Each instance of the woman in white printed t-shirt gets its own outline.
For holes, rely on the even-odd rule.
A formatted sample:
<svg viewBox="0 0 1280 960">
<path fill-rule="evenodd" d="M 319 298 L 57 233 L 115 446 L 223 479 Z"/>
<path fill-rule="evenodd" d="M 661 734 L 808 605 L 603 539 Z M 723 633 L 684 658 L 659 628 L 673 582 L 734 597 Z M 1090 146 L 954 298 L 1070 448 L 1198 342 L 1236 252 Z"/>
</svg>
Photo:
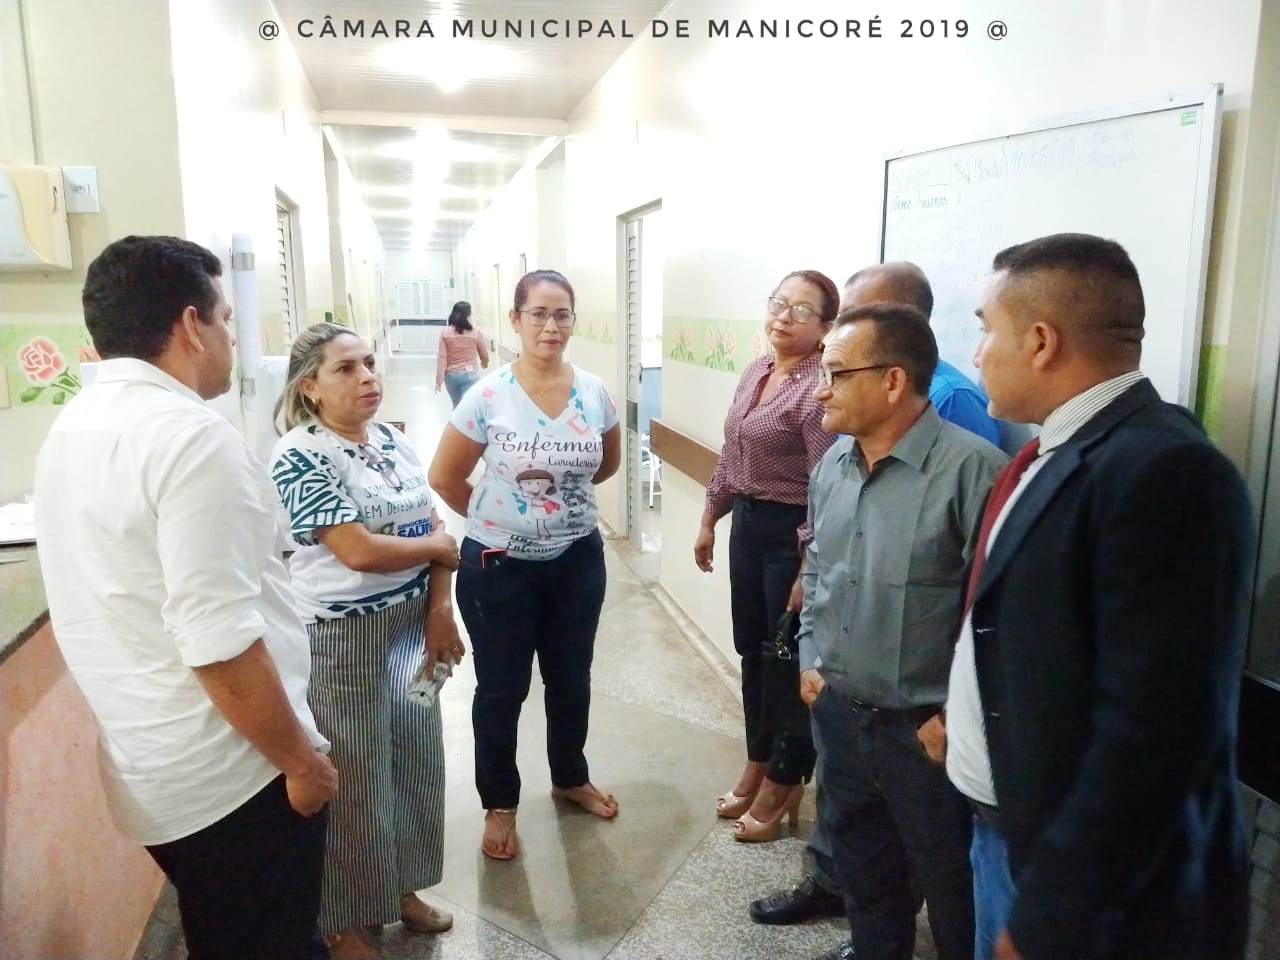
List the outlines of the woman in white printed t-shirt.
<svg viewBox="0 0 1280 960">
<path fill-rule="evenodd" d="M 462 399 L 446 427 L 429 472 L 431 485 L 452 509 L 467 516 L 457 583 L 458 604 L 472 643 L 477 682 L 472 711 L 477 789 L 486 812 L 482 851 L 493 859 L 511 859 L 518 851 L 514 820 L 521 790 L 515 750 L 519 713 L 529 690 L 535 653 L 544 683 L 548 756 L 554 795 L 606 820 L 617 814 L 617 800 L 592 785 L 584 753 L 590 701 L 590 675 L 595 635 L 605 591 L 603 544 L 596 525 L 595 485 L 614 475 L 620 462 L 620 430 L 615 406 L 599 378 L 566 362 L 563 356 L 575 324 L 575 297 L 569 281 L 555 271 L 539 270 L 520 278 L 509 320 L 522 341 L 519 359 L 481 379 Z M 486 467 L 474 489 L 468 478 L 482 456 Z"/>
<path fill-rule="evenodd" d="M 457 544 L 440 523 L 420 460 L 400 431 L 375 419 L 383 389 L 371 349 L 348 328 L 320 323 L 302 332 L 292 346 L 286 387 L 280 402 L 289 432 L 278 441 L 269 460 L 289 531 L 298 548 L 289 565 L 296 602 L 310 635 L 313 667 L 308 698 L 320 729 L 333 745 L 331 757 L 339 772 L 339 793 L 331 803 L 320 918 L 335 960 L 368 960 L 379 955 L 365 928 L 401 920 L 415 932 L 440 932 L 449 928 L 453 917 L 424 903 L 414 891 L 438 883 L 443 869 L 444 761 L 439 706 L 426 710 L 407 699 L 407 687 L 423 660 L 460 659 L 463 652 L 450 604 L 452 569 L 457 565 Z"/>
</svg>

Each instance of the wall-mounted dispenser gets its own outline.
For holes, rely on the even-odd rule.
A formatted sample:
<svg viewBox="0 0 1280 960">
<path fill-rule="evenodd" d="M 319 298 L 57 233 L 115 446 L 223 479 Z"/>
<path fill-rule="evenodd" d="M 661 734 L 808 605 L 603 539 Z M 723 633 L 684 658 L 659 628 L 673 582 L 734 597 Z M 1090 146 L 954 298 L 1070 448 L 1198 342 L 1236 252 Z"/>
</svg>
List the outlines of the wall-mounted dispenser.
<svg viewBox="0 0 1280 960">
<path fill-rule="evenodd" d="M 0 169 L 0 271 L 50 271 L 71 270 L 72 264 L 63 175 L 60 167 L 21 165 L 2 165 Z"/>
</svg>

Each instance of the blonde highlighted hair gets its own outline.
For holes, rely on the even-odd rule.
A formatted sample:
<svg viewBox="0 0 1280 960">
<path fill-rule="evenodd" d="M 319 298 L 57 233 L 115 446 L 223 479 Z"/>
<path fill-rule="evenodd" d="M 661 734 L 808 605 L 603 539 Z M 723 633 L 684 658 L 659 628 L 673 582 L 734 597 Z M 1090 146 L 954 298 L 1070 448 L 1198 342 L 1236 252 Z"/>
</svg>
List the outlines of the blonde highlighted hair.
<svg viewBox="0 0 1280 960">
<path fill-rule="evenodd" d="M 274 408 L 273 419 L 278 433 L 282 433 L 297 426 L 317 419 L 317 410 L 301 391 L 300 382 L 302 378 L 315 378 L 322 363 L 326 345 L 341 335 L 359 336 L 352 329 L 330 323 L 317 323 L 300 332 L 293 342 L 290 353 L 285 387 Z M 282 412 L 284 421 L 282 430 L 280 423 Z"/>
</svg>

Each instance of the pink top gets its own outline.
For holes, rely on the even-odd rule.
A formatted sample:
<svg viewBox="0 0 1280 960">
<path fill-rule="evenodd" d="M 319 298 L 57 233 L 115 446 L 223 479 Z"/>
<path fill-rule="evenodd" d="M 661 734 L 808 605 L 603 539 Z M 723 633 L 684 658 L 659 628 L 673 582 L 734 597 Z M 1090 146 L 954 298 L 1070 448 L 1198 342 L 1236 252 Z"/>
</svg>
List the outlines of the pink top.
<svg viewBox="0 0 1280 960">
<path fill-rule="evenodd" d="M 753 360 L 744 371 L 725 420 L 722 452 L 706 489 L 705 509 L 715 520 L 729 513 L 735 494 L 792 505 L 807 505 L 809 474 L 836 437 L 821 428 L 822 408 L 813 398 L 821 353 L 816 352 L 793 367 L 791 374 L 766 401 L 756 401 L 774 368 L 775 358 L 769 354 Z"/>
<path fill-rule="evenodd" d="M 459 333 L 450 324 L 442 331 L 439 342 L 435 385 L 438 389 L 442 384 L 446 373 L 467 370 L 478 370 L 489 363 L 489 352 L 484 339 L 475 328 Z"/>
</svg>

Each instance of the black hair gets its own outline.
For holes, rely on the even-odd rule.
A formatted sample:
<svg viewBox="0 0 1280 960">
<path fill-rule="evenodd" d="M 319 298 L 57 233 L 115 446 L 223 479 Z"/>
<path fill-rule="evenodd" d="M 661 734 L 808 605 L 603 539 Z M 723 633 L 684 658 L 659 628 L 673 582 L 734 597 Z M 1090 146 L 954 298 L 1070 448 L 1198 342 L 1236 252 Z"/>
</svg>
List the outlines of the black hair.
<svg viewBox="0 0 1280 960">
<path fill-rule="evenodd" d="M 911 305 L 881 302 L 850 309 L 837 316 L 836 329 L 858 321 L 869 321 L 875 326 L 875 333 L 872 362 L 901 367 L 906 371 L 913 390 L 919 396 L 926 397 L 937 366 L 939 354 L 936 339 L 925 315 Z"/>
<path fill-rule="evenodd" d="M 1096 351 L 1129 364 L 1139 360 L 1144 333 L 1145 303 L 1138 272 L 1127 252 L 1118 242 L 1087 234 L 1060 233 L 1015 245 L 998 252 L 993 261 L 994 270 L 1009 276 L 1008 295 L 1031 303 L 1042 312 L 1054 308 L 1054 319 L 1089 342 Z M 1054 285 L 1049 296 L 1045 288 L 1049 282 Z"/>
<path fill-rule="evenodd" d="M 211 279 L 223 275 L 220 259 L 205 247 L 181 238 L 166 236 L 129 236 L 109 244 L 89 265 L 82 295 L 85 323 L 101 358 L 130 357 L 151 361 L 164 351 L 176 322 L 187 307 L 194 306 L 202 322 L 212 322 L 218 294 Z"/>
<path fill-rule="evenodd" d="M 466 301 L 459 301 L 454 304 L 447 321 L 459 334 L 474 328 L 469 319 L 472 309 L 471 304 Z"/>
</svg>

